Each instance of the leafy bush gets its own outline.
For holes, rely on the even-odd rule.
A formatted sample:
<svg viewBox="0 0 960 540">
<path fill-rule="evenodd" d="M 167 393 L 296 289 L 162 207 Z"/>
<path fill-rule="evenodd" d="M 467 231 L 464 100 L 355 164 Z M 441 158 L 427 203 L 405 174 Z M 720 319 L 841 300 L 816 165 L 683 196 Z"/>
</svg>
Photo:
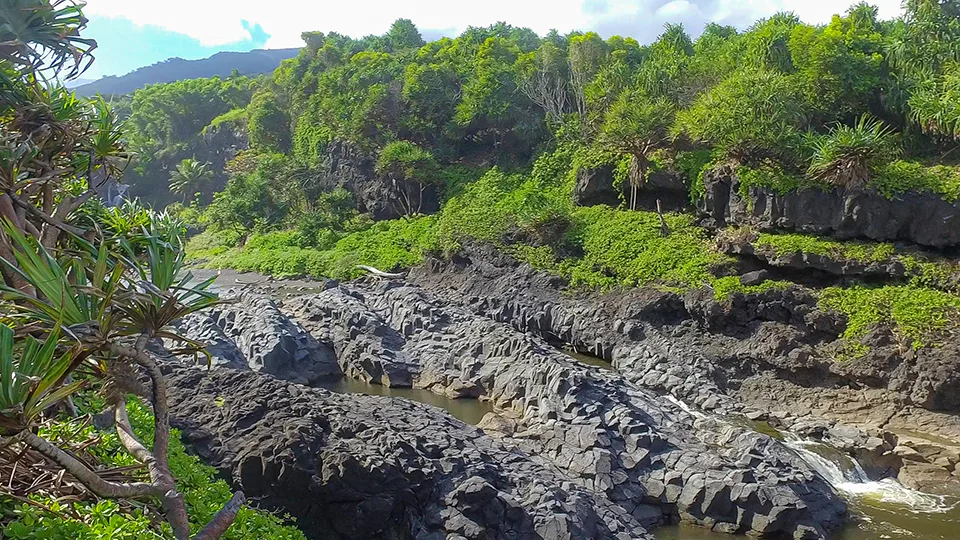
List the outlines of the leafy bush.
<svg viewBox="0 0 960 540">
<path fill-rule="evenodd" d="M 54 499 L 39 497 L 35 501 L 59 513 L 52 515 L 35 506 L 21 504 L 11 508 L 15 518 L 2 530 L 3 537 L 15 540 L 98 540 L 108 538 L 120 540 L 137 540 L 145 538 L 172 539 L 173 535 L 168 525 L 156 526 L 156 518 L 160 510 L 152 505 L 129 508 L 109 500 L 75 502 L 69 508 Z M 194 530 L 206 524 L 231 496 L 231 489 L 223 480 L 219 480 L 215 469 L 201 463 L 198 458 L 187 453 L 177 430 L 172 430 L 169 448 L 171 472 L 177 477 L 177 485 L 185 497 Z M 305 540 L 304 535 L 293 526 L 283 524 L 283 519 L 269 513 L 249 508 L 243 508 L 230 528 L 222 538 L 226 540 L 242 540 L 253 538 L 268 540 Z M 92 426 L 84 424 L 81 419 L 52 424 L 41 431 L 44 435 L 54 438 L 59 434 L 81 439 L 99 436 L 102 440 L 96 447 L 96 455 L 107 467 L 125 467 L 135 464 L 121 446 L 115 433 L 97 433 Z M 132 428 L 142 441 L 152 445 L 153 418 L 150 411 L 137 400 L 128 403 Z"/>
<path fill-rule="evenodd" d="M 925 166 L 920 163 L 901 160 L 897 160 L 880 169 L 868 184 L 888 199 L 892 199 L 906 192 L 933 193 L 938 195 L 947 202 L 955 202 L 960 199 L 960 167 L 943 165 Z"/>
<path fill-rule="evenodd" d="M 918 286 L 907 286 L 857 287 L 845 288 L 833 287 L 825 289 L 821 295 L 820 302 L 823 307 L 836 310 L 848 316 L 848 323 L 843 336 L 852 346 L 854 355 L 861 354 L 866 350 L 858 343 L 875 325 L 888 324 L 904 342 L 916 349 L 935 344 L 942 340 L 950 339 L 960 321 L 960 297 L 940 291 Z"/>
<path fill-rule="evenodd" d="M 791 157 L 799 139 L 797 129 L 801 121 L 802 97 L 796 84 L 791 78 L 775 71 L 759 70 L 749 70 L 736 73 L 697 98 L 689 108 L 678 113 L 674 133 L 683 134 L 695 141 L 714 145 L 721 149 L 731 158 L 742 161 L 750 161 L 765 157 Z"/>
</svg>

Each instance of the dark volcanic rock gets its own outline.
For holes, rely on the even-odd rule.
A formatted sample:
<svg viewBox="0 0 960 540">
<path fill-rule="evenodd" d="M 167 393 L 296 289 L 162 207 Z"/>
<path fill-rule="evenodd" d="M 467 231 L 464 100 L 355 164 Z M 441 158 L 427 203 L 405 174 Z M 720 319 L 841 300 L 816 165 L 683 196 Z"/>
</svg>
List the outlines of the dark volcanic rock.
<svg viewBox="0 0 960 540">
<path fill-rule="evenodd" d="M 648 524 L 681 519 L 721 531 L 822 539 L 840 523 L 846 507 L 827 484 L 784 446 L 763 434 L 690 414 L 674 402 L 638 387 L 622 377 L 583 366 L 536 337 L 437 300 L 418 287 L 381 283 L 367 286 L 344 286 L 292 301 L 284 307 L 320 341 L 348 354 L 339 354 L 342 369 L 372 380 L 382 376 L 386 365 L 406 374 L 413 385 L 454 397 L 479 396 L 492 401 L 514 422 L 503 439 L 555 465 L 577 484 L 605 496 Z M 354 352 L 352 340 L 360 340 Z"/>
<path fill-rule="evenodd" d="M 462 538 L 482 540 L 553 539 L 652 539 L 634 517 L 608 500 L 570 483 L 553 468 L 539 464 L 523 453 L 506 447 L 437 409 L 404 400 L 367 396 L 334 394 L 281 381 L 267 375 L 229 370 L 203 371 L 197 368 L 169 367 L 173 424 L 182 431 L 185 440 L 203 459 L 227 474 L 246 495 L 298 517 L 298 527 L 315 538 L 366 540 L 371 538 L 433 540 Z"/>
<path fill-rule="evenodd" d="M 823 353 L 837 344 L 846 320 L 837 314 L 820 310 L 815 296 L 802 287 L 769 290 L 760 294 L 735 295 L 720 304 L 709 289 L 680 294 L 645 288 L 595 294 L 566 292 L 554 277 L 537 272 L 486 247 L 471 246 L 453 261 L 432 260 L 410 274 L 412 279 L 446 301 L 463 306 L 476 313 L 610 361 L 623 378 L 643 387 L 667 393 L 714 414 L 742 413 L 770 417 L 786 428 L 799 419 L 810 416 L 882 429 L 927 433 L 934 439 L 960 440 L 960 343 L 947 341 L 939 347 L 913 350 L 879 329 L 871 335 L 870 351 L 862 358 L 838 363 Z M 878 463 L 874 469 L 890 472 L 897 464 Z M 953 470 L 942 466 L 940 474 L 949 476 Z"/>
<path fill-rule="evenodd" d="M 748 224 L 767 229 L 786 229 L 819 234 L 830 234 L 840 238 L 864 238 L 879 241 L 906 241 L 929 247 L 942 248 L 960 245 L 960 202 L 948 203 L 935 194 L 925 193 L 905 193 L 890 200 L 871 190 L 853 189 L 837 189 L 828 193 L 817 189 L 804 189 L 782 194 L 766 187 L 751 187 L 746 200 L 740 194 L 740 184 L 735 172 L 729 167 L 721 167 L 707 172 L 704 176 L 706 195 L 700 202 L 700 211 L 711 217 L 718 226 L 730 224 Z"/>
<path fill-rule="evenodd" d="M 271 298 L 254 293 L 248 292 L 239 296 L 234 304 L 227 304 L 204 313 L 189 316 L 177 325 L 184 336 L 206 344 L 208 352 L 213 355 L 213 366 L 250 370 L 267 373 L 283 379 L 309 384 L 324 379 L 339 378 L 341 374 L 334 351 L 328 346 L 322 345 L 281 312 Z"/>
<path fill-rule="evenodd" d="M 593 168 L 582 167 L 577 170 L 577 178 L 573 198 L 575 204 L 582 206 L 606 205 L 616 207 L 629 200 L 629 185 L 622 185 L 619 190 L 615 186 L 614 165 L 602 165 Z M 669 171 L 653 171 L 638 195 L 638 207 L 655 209 L 657 199 L 661 200 L 663 207 L 670 210 L 678 210 L 688 206 L 688 189 L 680 174 Z"/>
<path fill-rule="evenodd" d="M 336 141 L 328 145 L 325 157 L 316 172 L 317 176 L 311 179 L 307 189 L 310 193 L 318 193 L 341 187 L 352 193 L 357 201 L 359 211 L 370 213 L 374 220 L 384 220 L 402 217 L 403 210 L 397 202 L 397 197 L 393 196 L 395 186 L 391 179 L 378 175 L 375 170 L 375 158 L 368 155 L 358 148 L 346 142 Z M 418 186 L 411 185 L 409 191 L 413 201 L 414 210 L 419 207 L 419 213 L 432 214 L 439 210 L 439 194 L 434 186 L 428 185 L 421 192 Z"/>
</svg>

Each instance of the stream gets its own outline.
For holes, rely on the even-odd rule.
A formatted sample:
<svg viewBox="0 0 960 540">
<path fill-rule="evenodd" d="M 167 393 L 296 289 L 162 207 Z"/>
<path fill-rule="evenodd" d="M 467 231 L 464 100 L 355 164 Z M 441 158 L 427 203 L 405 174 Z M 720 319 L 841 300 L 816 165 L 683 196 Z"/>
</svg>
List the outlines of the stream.
<svg viewBox="0 0 960 540">
<path fill-rule="evenodd" d="M 851 519 L 848 525 L 833 536 L 837 540 L 874 540 L 878 539 L 945 540 L 957 538 L 960 527 L 960 499 L 930 495 L 906 488 L 893 479 L 871 481 L 856 461 L 829 446 L 801 439 L 789 433 L 775 433 L 783 442 L 833 486 L 848 501 Z M 404 398 L 445 409 L 453 416 L 469 424 L 477 425 L 486 413 L 494 411 L 491 403 L 475 399 L 451 399 L 424 389 L 406 388 L 391 388 L 346 378 L 320 386 L 334 392 L 363 394 Z M 678 525 L 657 528 L 654 532 L 658 540 L 729 540 L 731 536 L 692 526 Z M 563 351 L 578 362 L 603 370 L 614 370 L 609 362 L 570 351 Z M 755 430 L 771 435 L 763 426 L 752 426 Z M 682 407 L 689 410 L 683 403 L 675 400 Z"/>
</svg>

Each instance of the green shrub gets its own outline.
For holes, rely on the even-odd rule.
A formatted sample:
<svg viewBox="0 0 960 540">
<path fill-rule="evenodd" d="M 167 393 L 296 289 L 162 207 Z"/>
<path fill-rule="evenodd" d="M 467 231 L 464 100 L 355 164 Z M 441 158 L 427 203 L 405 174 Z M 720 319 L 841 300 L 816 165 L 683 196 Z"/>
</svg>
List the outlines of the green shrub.
<svg viewBox="0 0 960 540">
<path fill-rule="evenodd" d="M 15 517 L 2 531 L 2 537 L 14 540 L 103 540 L 174 539 L 172 531 L 165 522 L 158 528 L 155 524 L 160 509 L 150 504 L 122 508 L 117 501 L 85 501 L 72 504 L 72 509 L 80 518 L 74 518 L 62 502 L 38 496 L 35 501 L 59 513 L 54 516 L 33 505 L 7 503 Z M 170 469 L 177 479 L 178 488 L 185 498 L 194 532 L 205 525 L 232 495 L 230 487 L 222 480 L 216 479 L 217 470 L 201 463 L 198 458 L 187 453 L 177 430 L 172 430 L 169 448 Z M 222 538 L 226 540 L 245 540 L 253 538 L 268 540 L 305 540 L 305 536 L 295 527 L 283 524 L 284 520 L 272 514 L 246 507 L 242 509 L 231 527 Z M 86 425 L 80 420 L 55 423 L 45 429 L 44 436 L 53 436 L 58 433 L 84 438 L 99 435 L 102 441 L 91 448 L 105 466 L 122 467 L 133 465 L 132 457 L 122 449 L 115 432 L 97 434 L 92 426 Z M 132 426 L 138 437 L 150 447 L 153 437 L 153 419 L 150 410 L 138 402 L 131 402 L 128 406 Z"/>
<path fill-rule="evenodd" d="M 888 199 L 892 199 L 907 192 L 933 193 L 938 195 L 947 202 L 956 202 L 960 197 L 960 168 L 943 165 L 925 166 L 921 163 L 897 160 L 880 169 L 868 184 Z"/>
<path fill-rule="evenodd" d="M 756 285 L 747 286 L 742 284 L 739 276 L 726 276 L 712 281 L 711 286 L 714 291 L 714 298 L 719 302 L 725 302 L 735 294 L 759 294 L 774 289 L 784 289 L 793 284 L 785 281 L 768 280 Z"/>
<path fill-rule="evenodd" d="M 900 148 L 896 143 L 896 135 L 881 121 L 864 114 L 854 126 L 838 125 L 823 135 L 813 135 L 807 139 L 813 153 L 807 175 L 835 186 L 864 186 L 877 169 L 899 154 Z"/>
<path fill-rule="evenodd" d="M 895 248 L 893 244 L 849 241 L 837 241 L 810 235 L 796 234 L 777 234 L 761 233 L 755 243 L 758 247 L 771 249 L 779 256 L 788 255 L 799 252 L 832 257 L 843 260 L 852 260 L 866 264 L 886 262 L 891 260 L 895 255 Z"/>
<path fill-rule="evenodd" d="M 960 297 L 941 291 L 913 285 L 899 286 L 889 285 L 880 287 L 869 287 L 861 286 L 846 288 L 833 287 L 825 289 L 821 294 L 820 303 L 823 307 L 836 310 L 848 316 L 848 324 L 842 337 L 853 344 L 856 353 L 863 353 L 864 349 L 855 345 L 875 326 L 881 324 L 890 326 L 898 337 L 915 349 L 934 345 L 948 333 L 955 330 L 960 318 Z"/>
</svg>

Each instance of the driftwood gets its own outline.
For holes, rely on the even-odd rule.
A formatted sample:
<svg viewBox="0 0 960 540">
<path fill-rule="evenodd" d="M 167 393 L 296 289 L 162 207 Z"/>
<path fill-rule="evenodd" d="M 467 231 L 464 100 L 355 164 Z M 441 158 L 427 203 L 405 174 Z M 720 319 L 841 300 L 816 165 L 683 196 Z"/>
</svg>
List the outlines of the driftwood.
<svg viewBox="0 0 960 540">
<path fill-rule="evenodd" d="M 392 273 L 384 272 L 376 268 L 370 266 L 364 265 L 357 265 L 356 268 L 364 270 L 374 276 L 389 279 L 400 279 L 404 277 L 404 273 Z"/>
</svg>

